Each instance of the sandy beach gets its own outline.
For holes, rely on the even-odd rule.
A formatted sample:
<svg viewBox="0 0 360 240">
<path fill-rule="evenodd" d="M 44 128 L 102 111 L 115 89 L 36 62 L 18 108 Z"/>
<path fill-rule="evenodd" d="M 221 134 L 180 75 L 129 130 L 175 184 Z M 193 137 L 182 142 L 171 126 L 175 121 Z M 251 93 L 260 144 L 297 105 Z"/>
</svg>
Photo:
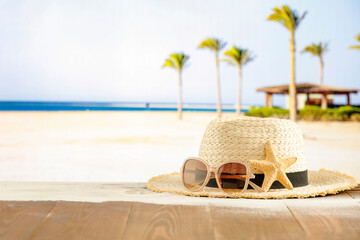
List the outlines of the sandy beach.
<svg viewBox="0 0 360 240">
<path fill-rule="evenodd" d="M 150 177 L 164 173 L 178 171 L 185 157 L 196 156 L 207 123 L 215 117 L 215 113 L 186 112 L 183 121 L 178 121 L 176 112 L 0 112 L 0 181 L 41 181 L 74 182 L 146 182 Z M 360 182 L 360 123 L 352 122 L 298 122 L 304 134 L 306 155 L 309 169 L 323 168 L 341 171 L 353 176 Z"/>
</svg>

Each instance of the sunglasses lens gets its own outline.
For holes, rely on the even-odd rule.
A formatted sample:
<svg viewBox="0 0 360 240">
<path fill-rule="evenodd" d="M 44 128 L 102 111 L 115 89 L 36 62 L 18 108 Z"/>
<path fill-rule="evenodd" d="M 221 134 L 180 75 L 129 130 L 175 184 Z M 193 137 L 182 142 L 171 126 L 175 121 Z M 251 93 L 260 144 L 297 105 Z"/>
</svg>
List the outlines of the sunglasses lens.
<svg viewBox="0 0 360 240">
<path fill-rule="evenodd" d="M 240 163 L 229 163 L 222 165 L 219 169 L 219 181 L 221 186 L 224 191 L 234 192 L 238 191 L 242 191 L 244 187 L 246 179 L 246 166 Z"/>
<path fill-rule="evenodd" d="M 200 189 L 203 185 L 206 178 L 208 172 L 207 167 L 205 164 L 198 160 L 194 159 L 189 159 L 191 160 L 187 160 L 184 166 L 183 177 L 183 179 L 185 187 L 191 190 L 196 190 Z"/>
</svg>

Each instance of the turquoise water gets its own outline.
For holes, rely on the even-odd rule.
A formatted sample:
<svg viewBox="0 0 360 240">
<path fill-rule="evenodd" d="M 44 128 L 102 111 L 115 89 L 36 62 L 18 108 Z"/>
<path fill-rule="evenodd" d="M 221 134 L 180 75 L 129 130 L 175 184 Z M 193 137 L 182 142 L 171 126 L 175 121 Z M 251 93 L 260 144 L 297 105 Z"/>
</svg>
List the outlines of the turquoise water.
<svg viewBox="0 0 360 240">
<path fill-rule="evenodd" d="M 116 103 L 82 102 L 16 102 L 0 102 L 0 111 L 177 111 L 177 104 L 169 103 Z M 212 112 L 216 111 L 216 105 L 206 104 L 183 104 L 183 111 L 197 111 Z M 234 112 L 235 110 L 234 105 L 223 105 L 223 112 Z M 247 112 L 247 109 L 243 109 L 242 112 Z"/>
</svg>

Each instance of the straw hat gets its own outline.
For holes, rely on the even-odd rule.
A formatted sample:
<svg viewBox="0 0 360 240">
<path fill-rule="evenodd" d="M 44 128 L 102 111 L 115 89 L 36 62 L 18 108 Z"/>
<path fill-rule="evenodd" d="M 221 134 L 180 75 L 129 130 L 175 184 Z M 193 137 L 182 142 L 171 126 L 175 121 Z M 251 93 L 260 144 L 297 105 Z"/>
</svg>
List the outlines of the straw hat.
<svg viewBox="0 0 360 240">
<path fill-rule="evenodd" d="M 186 189 L 183 185 L 180 173 L 166 174 L 151 178 L 146 185 L 148 189 L 155 192 L 167 192 L 193 196 L 223 197 L 242 198 L 302 198 L 320 196 L 324 196 L 327 194 L 335 194 L 339 192 L 353 188 L 357 185 L 356 179 L 343 173 L 321 169 L 318 171 L 313 171 L 307 170 L 302 133 L 297 124 L 288 120 L 269 118 L 241 117 L 234 117 L 230 118 L 222 118 L 216 119 L 210 122 L 204 134 L 200 147 L 199 154 L 199 158 L 203 159 L 210 167 L 216 167 L 225 162 L 240 162 L 247 163 L 255 177 L 252 181 L 263 187 L 267 184 L 270 189 L 266 192 L 260 192 L 250 189 L 244 192 L 240 192 L 229 194 L 225 193 L 209 182 L 205 188 L 198 192 L 193 192 Z M 291 165 L 286 169 L 284 174 L 291 183 L 286 187 L 293 190 L 288 190 L 279 181 L 263 183 L 265 170 L 260 166 L 266 159 L 270 152 L 279 159 L 293 159 Z"/>
</svg>

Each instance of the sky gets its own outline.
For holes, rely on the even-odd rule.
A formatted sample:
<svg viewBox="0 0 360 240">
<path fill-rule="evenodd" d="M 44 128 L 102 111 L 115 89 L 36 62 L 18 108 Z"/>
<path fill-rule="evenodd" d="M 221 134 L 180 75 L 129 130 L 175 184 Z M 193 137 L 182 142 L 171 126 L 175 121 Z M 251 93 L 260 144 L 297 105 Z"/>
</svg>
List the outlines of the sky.
<svg viewBox="0 0 360 240">
<path fill-rule="evenodd" d="M 234 45 L 249 49 L 257 57 L 243 68 L 243 92 L 242 100 L 244 105 L 264 105 L 265 94 L 256 92 L 256 88 L 288 83 L 290 78 L 289 32 L 278 23 L 265 20 L 274 7 L 286 4 L 300 13 L 307 10 L 307 15 L 296 32 L 296 82 L 319 83 L 319 59 L 308 54 L 301 54 L 301 50 L 308 44 L 321 41 L 329 42 L 329 52 L 325 55 L 324 84 L 329 85 L 360 89 L 360 51 L 350 50 L 347 46 L 356 44 L 355 35 L 360 33 L 360 1 L 354 0 L 303 0 L 299 1 L 257 0 L 184 0 L 180 1 L 166 0 L 76 0 L 28 0 L 8 1 L 0 0 L 0 101 L 78 101 L 111 102 L 176 102 L 178 98 L 178 75 L 174 70 L 161 67 L 168 54 L 175 52 L 184 52 L 190 56 L 189 62 L 183 73 L 183 99 L 185 103 L 216 103 L 216 78 L 214 54 L 207 50 L 197 48 L 198 44 L 207 37 L 217 37 L 227 42 L 226 50 Z M 222 102 L 228 104 L 235 103 L 237 95 L 238 74 L 236 68 L 221 62 L 220 67 Z M 273 100 L 275 105 L 285 105 L 285 97 L 275 96 Z M 360 105 L 360 93 L 352 96 L 352 103 Z M 337 104 L 345 103 L 346 97 L 340 96 L 334 99 Z"/>
</svg>

